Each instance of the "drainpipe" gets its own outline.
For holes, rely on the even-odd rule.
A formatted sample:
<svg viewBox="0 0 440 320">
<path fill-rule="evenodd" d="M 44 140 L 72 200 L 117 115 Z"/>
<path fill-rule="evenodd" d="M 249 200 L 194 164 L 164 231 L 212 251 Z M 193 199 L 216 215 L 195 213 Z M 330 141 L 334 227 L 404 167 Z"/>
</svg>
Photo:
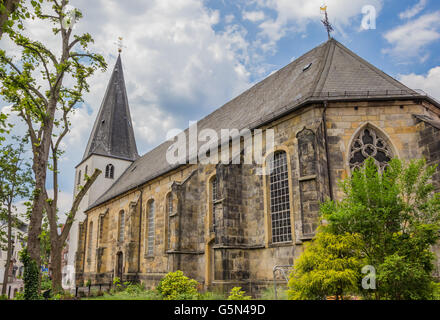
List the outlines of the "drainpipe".
<svg viewBox="0 0 440 320">
<path fill-rule="evenodd" d="M 139 202 L 140 208 L 139 227 L 139 231 L 138 250 L 138 266 L 137 277 L 139 281 L 140 266 L 141 256 L 141 242 L 142 224 L 143 206 L 143 189 L 141 189 L 140 192 L 140 204 Z"/>
<path fill-rule="evenodd" d="M 329 151 L 328 141 L 327 126 L 326 117 L 326 113 L 328 106 L 328 102 L 326 99 L 324 102 L 324 109 L 323 113 L 322 118 L 324 129 L 324 134 L 325 148 L 326 156 L 327 162 L 326 160 L 327 166 L 327 171 L 329 192 L 330 200 L 332 200 L 332 202 L 334 198 L 333 195 L 333 191 L 331 177 Z"/>
</svg>

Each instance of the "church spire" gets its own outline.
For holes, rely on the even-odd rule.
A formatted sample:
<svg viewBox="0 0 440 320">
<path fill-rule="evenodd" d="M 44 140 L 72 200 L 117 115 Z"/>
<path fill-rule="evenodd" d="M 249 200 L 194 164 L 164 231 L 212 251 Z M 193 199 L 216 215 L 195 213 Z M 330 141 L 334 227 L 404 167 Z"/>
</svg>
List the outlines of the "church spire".
<svg viewBox="0 0 440 320">
<path fill-rule="evenodd" d="M 133 161 L 139 157 L 137 150 L 129 108 L 122 66 L 121 56 L 119 55 L 117 60 L 108 85 L 96 120 L 93 127 L 83 158 L 84 160 L 93 154 L 111 157 Z"/>
</svg>

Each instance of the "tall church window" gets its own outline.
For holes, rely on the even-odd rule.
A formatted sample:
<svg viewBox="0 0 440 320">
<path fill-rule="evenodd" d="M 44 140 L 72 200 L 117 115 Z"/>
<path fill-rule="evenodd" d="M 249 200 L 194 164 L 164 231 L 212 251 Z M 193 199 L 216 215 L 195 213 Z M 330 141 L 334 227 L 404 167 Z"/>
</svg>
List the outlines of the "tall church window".
<svg viewBox="0 0 440 320">
<path fill-rule="evenodd" d="M 86 175 L 88 175 L 88 166 L 86 166 L 85 169 L 85 173 L 84 180 L 86 180 Z"/>
<path fill-rule="evenodd" d="M 173 214 L 173 196 L 171 192 L 167 195 L 166 201 L 167 203 L 166 209 L 167 217 L 167 248 L 170 249 L 171 247 L 171 217 Z"/>
<path fill-rule="evenodd" d="M 93 222 L 90 222 L 89 227 L 89 232 L 88 245 L 87 256 L 89 261 L 90 261 L 92 253 L 93 235 Z"/>
<path fill-rule="evenodd" d="M 211 199 L 210 203 L 212 215 L 212 231 L 215 232 L 216 230 L 216 225 L 215 206 L 216 203 L 219 199 L 219 195 L 218 197 L 219 189 L 218 180 L 216 176 L 215 176 L 211 179 L 210 183 L 211 191 Z"/>
<path fill-rule="evenodd" d="M 82 174 L 81 169 L 78 174 L 78 178 L 77 183 L 79 186 L 81 184 Z"/>
<path fill-rule="evenodd" d="M 112 164 L 108 164 L 106 167 L 105 174 L 105 178 L 113 179 L 114 177 L 114 166 Z"/>
<path fill-rule="evenodd" d="M 103 238 L 104 224 L 104 215 L 102 215 L 100 216 L 99 229 L 99 239 L 101 242 Z"/>
<path fill-rule="evenodd" d="M 283 150 L 275 153 L 269 160 L 269 164 L 270 174 L 269 178 L 270 186 L 270 201 L 271 221 L 272 243 L 277 243 L 288 242 L 292 240 L 291 227 L 289 189 L 287 155 Z"/>
<path fill-rule="evenodd" d="M 367 126 L 360 131 L 353 141 L 350 151 L 350 159 L 349 163 L 351 171 L 361 167 L 367 158 L 372 157 L 380 170 L 382 170 L 386 167 L 393 157 L 393 152 L 384 137 L 370 126 Z"/>
<path fill-rule="evenodd" d="M 148 217 L 147 224 L 148 222 L 147 239 L 147 254 L 148 256 L 152 256 L 154 251 L 154 242 L 155 228 L 154 224 L 155 224 L 154 218 L 155 212 L 155 204 L 154 200 L 151 200 L 148 205 Z"/>
<path fill-rule="evenodd" d="M 118 236 L 119 242 L 123 242 L 124 240 L 125 222 L 125 214 L 123 210 L 121 210 L 119 214 L 119 234 Z"/>
</svg>

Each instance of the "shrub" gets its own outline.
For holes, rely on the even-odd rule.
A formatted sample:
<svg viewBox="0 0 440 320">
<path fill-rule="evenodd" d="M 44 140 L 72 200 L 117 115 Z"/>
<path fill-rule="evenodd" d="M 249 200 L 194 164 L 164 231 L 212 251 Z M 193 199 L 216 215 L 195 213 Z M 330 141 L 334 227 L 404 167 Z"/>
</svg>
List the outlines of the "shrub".
<svg viewBox="0 0 440 320">
<path fill-rule="evenodd" d="M 178 270 L 179 271 L 168 273 L 159 283 L 157 290 L 162 296 L 166 300 L 192 300 L 198 298 L 198 294 L 197 290 L 198 282 L 185 276 L 182 271 Z"/>
<path fill-rule="evenodd" d="M 8 300 L 8 297 L 5 295 L 0 295 L 0 301 L 3 300 Z"/>
<path fill-rule="evenodd" d="M 335 296 L 336 300 L 343 299 L 345 294 L 357 291 L 360 278 L 360 270 L 362 266 L 362 261 L 360 251 L 362 243 L 359 235 L 353 235 L 348 233 L 344 235 L 335 235 L 323 231 L 318 232 L 314 240 L 306 246 L 305 250 L 296 263 L 293 271 L 290 276 L 288 295 L 289 299 L 294 300 L 324 299 L 328 296 Z"/>
<path fill-rule="evenodd" d="M 341 201 L 327 202 L 320 208 L 324 220 L 328 221 L 327 231 L 339 235 L 347 233 L 359 234 L 363 241 L 362 252 L 366 259 L 365 264 L 373 266 L 376 270 L 376 290 L 360 290 L 365 299 L 386 299 L 397 300 L 432 299 L 434 295 L 433 276 L 435 255 L 431 252 L 431 247 L 438 242 L 440 233 L 440 194 L 434 192 L 435 188 L 431 182 L 437 167 L 426 165 L 426 160 L 416 160 L 406 163 L 394 158 L 383 172 L 378 171 L 372 158 L 366 160 L 364 167 L 354 171 L 352 175 L 340 184 L 345 196 Z"/>
<path fill-rule="evenodd" d="M 245 296 L 246 291 L 241 291 L 242 288 L 240 287 L 235 287 L 231 289 L 230 294 L 228 298 L 228 300 L 250 300 L 251 298 L 251 296 Z"/>
</svg>

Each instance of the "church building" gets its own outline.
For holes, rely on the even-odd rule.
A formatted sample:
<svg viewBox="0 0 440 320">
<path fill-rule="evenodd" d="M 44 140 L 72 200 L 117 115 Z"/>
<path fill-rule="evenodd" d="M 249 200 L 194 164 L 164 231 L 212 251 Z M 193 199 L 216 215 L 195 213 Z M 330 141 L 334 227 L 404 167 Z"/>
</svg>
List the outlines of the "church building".
<svg viewBox="0 0 440 320">
<path fill-rule="evenodd" d="M 196 123 L 198 130 L 209 129 L 219 133 L 223 129 L 249 129 L 253 136 L 258 132 L 272 130 L 274 138 L 273 148 L 262 147 L 262 160 L 248 163 L 233 161 L 214 164 L 188 160 L 183 163 L 169 163 L 167 156 L 175 141 L 167 141 L 142 156 L 138 155 L 130 113 L 120 55 L 116 63 L 81 163 L 76 168 L 75 194 L 85 182 L 85 174 L 90 174 L 97 168 L 103 172 L 82 202 L 69 239 L 69 263 L 75 267 L 75 284 L 80 285 L 90 280 L 93 285 L 108 284 L 117 276 L 123 281 L 140 281 L 151 288 L 168 272 L 182 270 L 186 276 L 196 279 L 205 289 L 225 291 L 238 285 L 254 296 L 273 283 L 274 269 L 291 266 L 302 251 L 304 243 L 312 239 L 319 223 L 319 204 L 328 199 L 341 199 L 342 195 L 337 182 L 346 178 L 370 156 L 382 168 L 394 157 L 406 160 L 425 158 L 429 164 L 440 164 L 440 103 L 424 93 L 407 87 L 361 58 L 334 39 L 330 39 L 265 79 Z M 440 192 L 440 171 L 437 172 L 433 181 Z M 215 149 L 226 143 L 216 140 Z M 242 145 L 239 154 L 243 159 L 245 149 Z M 189 128 L 183 133 L 187 138 L 191 133 Z M 232 141 L 226 140 L 228 151 Z"/>
</svg>

